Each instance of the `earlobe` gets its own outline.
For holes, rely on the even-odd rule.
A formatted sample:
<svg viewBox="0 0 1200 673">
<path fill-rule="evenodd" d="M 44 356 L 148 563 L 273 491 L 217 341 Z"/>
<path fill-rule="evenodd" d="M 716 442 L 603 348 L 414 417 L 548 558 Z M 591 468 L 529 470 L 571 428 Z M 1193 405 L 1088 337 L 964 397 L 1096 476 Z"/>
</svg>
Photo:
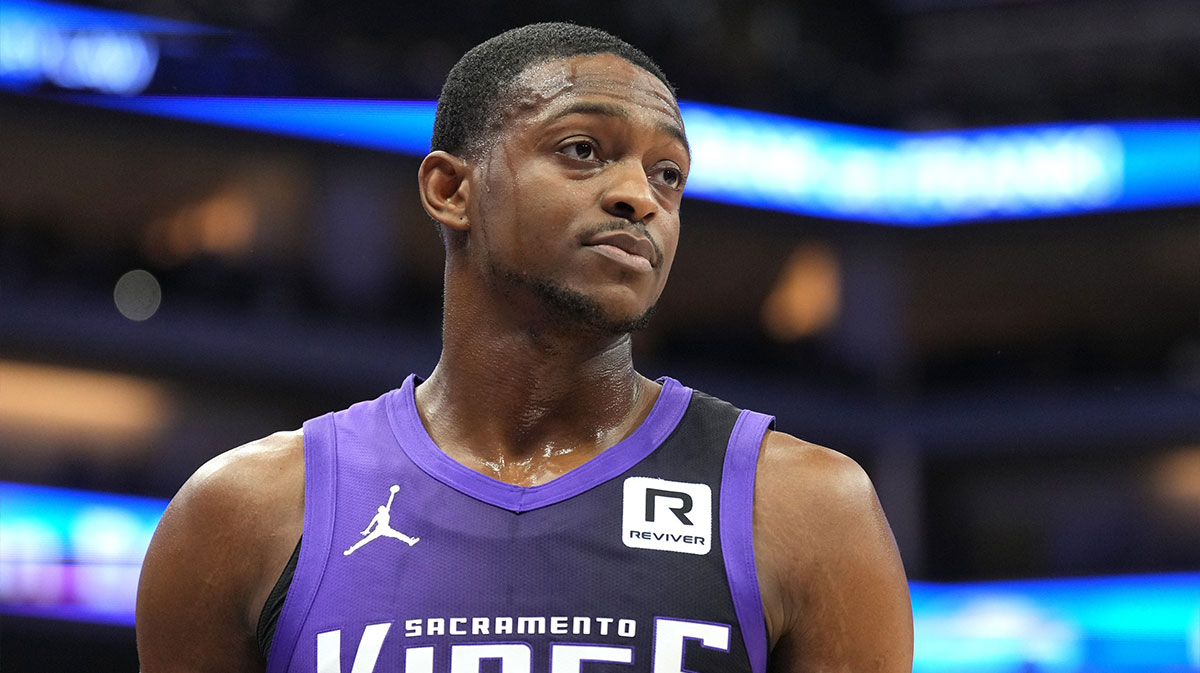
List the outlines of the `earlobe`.
<svg viewBox="0 0 1200 673">
<path fill-rule="evenodd" d="M 441 150 L 430 152 L 423 160 L 418 172 L 419 191 L 423 206 L 430 216 L 447 228 L 458 231 L 466 231 L 469 227 L 469 220 L 467 216 L 467 207 L 470 185 L 468 164 L 465 160 Z"/>
</svg>

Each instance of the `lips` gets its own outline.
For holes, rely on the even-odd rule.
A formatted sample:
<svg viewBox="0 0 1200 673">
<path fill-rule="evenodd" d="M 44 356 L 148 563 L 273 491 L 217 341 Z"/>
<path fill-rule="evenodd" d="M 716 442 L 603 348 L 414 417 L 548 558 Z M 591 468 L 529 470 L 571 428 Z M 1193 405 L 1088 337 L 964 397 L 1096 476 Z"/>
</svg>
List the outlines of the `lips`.
<svg viewBox="0 0 1200 673">
<path fill-rule="evenodd" d="M 628 254 L 638 256 L 648 260 L 653 267 L 657 267 L 659 262 L 655 246 L 647 237 L 634 234 L 627 231 L 618 230 L 600 233 L 586 240 L 584 244 L 590 246 L 610 245 Z"/>
</svg>

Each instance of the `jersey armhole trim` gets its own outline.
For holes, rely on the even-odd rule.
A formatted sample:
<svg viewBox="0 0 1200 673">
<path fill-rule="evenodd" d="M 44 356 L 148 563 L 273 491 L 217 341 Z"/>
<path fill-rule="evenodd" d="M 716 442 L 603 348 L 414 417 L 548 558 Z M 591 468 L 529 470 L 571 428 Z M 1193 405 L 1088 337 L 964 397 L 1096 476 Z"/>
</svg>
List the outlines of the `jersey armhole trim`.
<svg viewBox="0 0 1200 673">
<path fill-rule="evenodd" d="M 266 673 L 285 673 L 290 669 L 301 631 L 314 602 L 327 563 L 332 542 L 336 481 L 337 444 L 334 415 L 330 413 L 304 423 L 305 511 L 298 563 L 279 618 L 267 662 Z"/>
<path fill-rule="evenodd" d="M 256 630 L 256 642 L 265 662 L 269 659 L 270 650 L 278 624 L 280 614 L 294 575 L 302 542 L 302 538 L 295 547 L 289 559 L 267 598 L 261 611 Z"/>
<path fill-rule="evenodd" d="M 766 673 L 767 655 L 767 638 L 765 616 L 756 568 L 753 541 L 754 488 L 757 460 L 765 432 L 775 423 L 773 417 L 747 410 L 741 412 L 732 430 L 724 461 L 720 495 L 720 530 L 722 551 L 735 612 L 753 673 Z"/>
</svg>

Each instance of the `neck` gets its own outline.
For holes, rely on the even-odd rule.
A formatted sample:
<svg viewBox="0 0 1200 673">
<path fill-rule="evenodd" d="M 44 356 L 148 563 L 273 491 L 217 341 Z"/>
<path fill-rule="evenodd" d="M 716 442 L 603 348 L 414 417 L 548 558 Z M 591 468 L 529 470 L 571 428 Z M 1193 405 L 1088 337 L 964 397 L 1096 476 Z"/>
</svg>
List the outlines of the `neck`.
<svg viewBox="0 0 1200 673">
<path fill-rule="evenodd" d="M 457 310 L 448 292 L 442 355 L 434 371 L 416 390 L 417 407 L 432 438 L 449 455 L 465 465 L 503 481 L 524 485 L 543 483 L 579 465 L 632 432 L 651 409 L 660 387 L 634 371 L 629 335 L 599 335 L 573 326 L 564 327 L 551 317 L 536 317 L 540 311 L 479 311 L 481 303 L 469 302 L 471 310 Z M 502 304 L 483 302 L 488 307 Z"/>
</svg>

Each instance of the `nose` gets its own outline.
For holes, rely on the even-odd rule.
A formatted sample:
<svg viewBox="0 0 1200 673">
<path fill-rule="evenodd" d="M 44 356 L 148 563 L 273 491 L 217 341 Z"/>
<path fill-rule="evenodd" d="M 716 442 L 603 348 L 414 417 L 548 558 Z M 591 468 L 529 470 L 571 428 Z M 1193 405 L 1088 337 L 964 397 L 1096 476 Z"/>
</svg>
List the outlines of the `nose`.
<svg viewBox="0 0 1200 673">
<path fill-rule="evenodd" d="M 603 209 L 611 215 L 632 221 L 647 223 L 654 218 L 658 208 L 658 204 L 648 179 L 640 163 L 634 160 L 615 162 L 610 168 L 611 179 L 603 198 Z"/>
</svg>

